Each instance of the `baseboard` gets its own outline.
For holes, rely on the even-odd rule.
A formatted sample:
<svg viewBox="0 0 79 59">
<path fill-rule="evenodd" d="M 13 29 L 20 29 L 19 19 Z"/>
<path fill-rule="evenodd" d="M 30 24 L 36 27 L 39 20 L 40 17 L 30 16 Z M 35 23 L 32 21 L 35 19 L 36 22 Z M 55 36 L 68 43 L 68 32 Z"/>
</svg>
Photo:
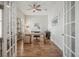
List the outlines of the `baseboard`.
<svg viewBox="0 0 79 59">
<path fill-rule="evenodd" d="M 58 45 L 55 40 L 51 39 L 52 42 L 59 48 L 62 53 L 63 51 L 64 50 L 60 47 Z"/>
</svg>

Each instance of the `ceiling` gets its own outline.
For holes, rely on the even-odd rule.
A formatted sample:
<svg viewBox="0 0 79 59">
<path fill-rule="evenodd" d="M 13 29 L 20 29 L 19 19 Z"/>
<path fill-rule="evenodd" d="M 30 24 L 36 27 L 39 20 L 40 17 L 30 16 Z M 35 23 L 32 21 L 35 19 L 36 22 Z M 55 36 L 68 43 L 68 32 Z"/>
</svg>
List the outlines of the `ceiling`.
<svg viewBox="0 0 79 59">
<path fill-rule="evenodd" d="M 55 2 L 47 1 L 17 1 L 16 3 L 18 8 L 26 15 L 47 15 L 48 14 L 48 10 L 49 8 L 47 7 L 51 6 L 49 5 Z M 31 10 L 26 10 L 30 8 L 29 4 L 30 5 L 35 2 L 36 2 L 41 5 L 41 9 L 43 10 L 35 12 L 34 12 Z M 47 9 L 47 11 L 45 10 L 43 9 Z"/>
</svg>

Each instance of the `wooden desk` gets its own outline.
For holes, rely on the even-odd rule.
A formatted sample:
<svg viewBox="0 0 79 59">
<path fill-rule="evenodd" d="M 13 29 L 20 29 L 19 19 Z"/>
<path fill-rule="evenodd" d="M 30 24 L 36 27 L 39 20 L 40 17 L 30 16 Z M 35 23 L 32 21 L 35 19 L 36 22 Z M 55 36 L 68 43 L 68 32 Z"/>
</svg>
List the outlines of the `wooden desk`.
<svg viewBox="0 0 79 59">
<path fill-rule="evenodd" d="M 43 35 L 43 39 L 45 44 L 45 37 L 44 33 L 28 33 L 30 34 L 25 34 L 25 38 L 27 36 L 31 37 L 30 38 L 29 43 L 31 44 L 34 37 L 34 35 L 39 35 L 39 36 Z M 36 40 L 39 40 L 37 38 L 36 36 Z M 25 40 L 27 38 L 23 39 Z"/>
</svg>

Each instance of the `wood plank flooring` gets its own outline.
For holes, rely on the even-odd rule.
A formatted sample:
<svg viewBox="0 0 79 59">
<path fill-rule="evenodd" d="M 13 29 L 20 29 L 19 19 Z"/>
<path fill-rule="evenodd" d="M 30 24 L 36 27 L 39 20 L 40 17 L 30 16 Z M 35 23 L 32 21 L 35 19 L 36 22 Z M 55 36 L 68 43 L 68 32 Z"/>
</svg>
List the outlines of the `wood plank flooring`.
<svg viewBox="0 0 79 59">
<path fill-rule="evenodd" d="M 62 57 L 62 52 L 53 42 L 49 41 L 48 41 L 45 45 L 43 41 L 37 42 L 35 40 L 31 43 L 33 44 L 24 44 L 23 40 L 19 40 L 17 43 L 17 57 Z"/>
</svg>

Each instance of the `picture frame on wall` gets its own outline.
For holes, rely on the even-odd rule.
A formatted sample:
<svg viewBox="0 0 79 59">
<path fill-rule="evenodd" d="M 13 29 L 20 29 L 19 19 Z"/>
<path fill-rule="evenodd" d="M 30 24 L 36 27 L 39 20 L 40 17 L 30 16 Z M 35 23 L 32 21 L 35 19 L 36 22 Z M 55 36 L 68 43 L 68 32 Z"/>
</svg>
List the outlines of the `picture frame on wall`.
<svg viewBox="0 0 79 59">
<path fill-rule="evenodd" d="M 58 16 L 57 16 L 53 18 L 52 21 L 52 26 L 56 26 L 58 23 Z"/>
</svg>

